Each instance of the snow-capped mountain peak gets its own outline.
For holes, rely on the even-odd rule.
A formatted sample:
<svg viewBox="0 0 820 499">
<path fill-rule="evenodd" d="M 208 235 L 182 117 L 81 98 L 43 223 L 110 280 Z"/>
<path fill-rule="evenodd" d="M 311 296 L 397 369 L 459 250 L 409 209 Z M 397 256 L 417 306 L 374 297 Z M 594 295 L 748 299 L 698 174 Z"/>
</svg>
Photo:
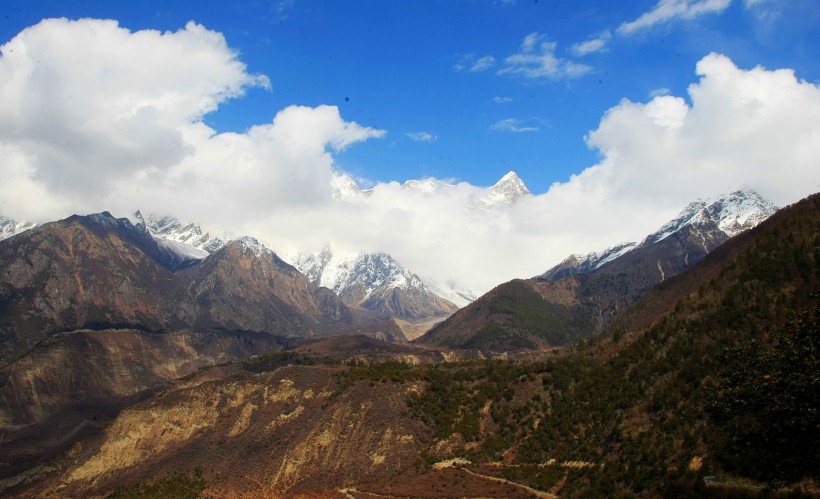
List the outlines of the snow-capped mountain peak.
<svg viewBox="0 0 820 499">
<path fill-rule="evenodd" d="M 274 257 L 276 256 L 274 252 L 266 247 L 255 238 L 248 236 L 243 236 L 232 242 L 241 246 L 243 253 L 247 251 L 253 253 L 256 257 L 267 256 Z"/>
<path fill-rule="evenodd" d="M 527 187 L 514 171 L 511 171 L 506 174 L 494 185 L 489 190 L 490 192 L 480 200 L 480 203 L 486 207 L 492 207 L 506 205 L 507 207 L 520 198 L 531 194 Z"/>
<path fill-rule="evenodd" d="M 648 236 L 641 244 L 643 246 L 659 242 L 687 225 L 700 228 L 708 224 L 713 223 L 730 238 L 744 231 L 754 227 L 774 213 L 778 208 L 754 191 L 748 190 L 739 190 L 710 199 L 696 201 L 690 204 L 680 212 L 678 216 L 664 225 L 654 233 Z"/>
<path fill-rule="evenodd" d="M 208 232 L 204 232 L 198 224 L 192 223 L 182 223 L 179 219 L 169 216 L 158 217 L 152 214 L 145 216 L 138 210 L 133 214 L 136 226 L 140 222 L 156 240 L 174 241 L 205 252 L 205 256 L 221 248 L 227 244 L 227 240 L 219 237 L 212 237 Z"/>
<path fill-rule="evenodd" d="M 778 207 L 765 199 L 753 190 L 738 190 L 722 198 L 711 205 L 709 210 L 714 210 L 715 214 L 719 221 L 718 226 L 731 237 L 756 226 L 777 211 Z"/>
<path fill-rule="evenodd" d="M 363 286 L 365 299 L 375 289 L 382 287 L 393 288 L 403 288 L 419 286 L 423 286 L 421 279 L 404 267 L 392 257 L 384 253 L 336 255 L 327 247 L 319 253 L 304 255 L 295 254 L 289 259 L 295 267 L 317 285 L 329 288 L 341 296 L 354 286 Z"/>
<path fill-rule="evenodd" d="M 298 270 L 304 274 L 316 285 L 331 289 L 348 304 L 410 320 L 421 320 L 426 318 L 447 315 L 455 311 L 458 307 L 435 291 L 429 288 L 426 281 L 402 265 L 393 257 L 384 253 L 355 253 L 344 255 L 336 255 L 327 247 L 320 252 L 306 255 L 295 253 L 287 258 Z"/>
<path fill-rule="evenodd" d="M 456 187 L 449 183 L 441 181 L 430 176 L 429 178 L 416 180 L 409 180 L 402 184 L 402 188 L 419 192 L 428 195 L 434 194 L 441 191 Z"/>
<path fill-rule="evenodd" d="M 623 243 L 599 252 L 594 252 L 583 255 L 578 254 L 572 255 L 537 278 L 543 279 L 556 279 L 575 274 L 587 274 L 636 249 L 645 248 L 660 242 L 674 234 L 693 229 L 702 241 L 703 249 L 710 247 L 742 232 L 753 228 L 777 211 L 777 207 L 752 190 L 747 189 L 735 191 L 706 200 L 699 200 L 689 204 L 673 219 L 648 236 L 640 243 Z"/>
<path fill-rule="evenodd" d="M 592 252 L 585 254 L 574 254 L 569 256 L 558 265 L 537 277 L 540 279 L 556 279 L 570 275 L 577 274 L 585 274 L 590 272 L 623 255 L 637 247 L 637 243 L 631 242 L 627 242 L 618 244 L 599 252 Z"/>
<path fill-rule="evenodd" d="M 362 189 L 349 175 L 339 175 L 333 177 L 331 184 L 333 191 L 333 199 L 345 201 L 358 199 L 364 196 L 368 196 L 373 193 L 371 189 Z"/>
<path fill-rule="evenodd" d="M 34 228 L 36 224 L 25 221 L 17 221 L 4 217 L 0 216 L 0 240 L 3 240 L 30 229 Z"/>
</svg>

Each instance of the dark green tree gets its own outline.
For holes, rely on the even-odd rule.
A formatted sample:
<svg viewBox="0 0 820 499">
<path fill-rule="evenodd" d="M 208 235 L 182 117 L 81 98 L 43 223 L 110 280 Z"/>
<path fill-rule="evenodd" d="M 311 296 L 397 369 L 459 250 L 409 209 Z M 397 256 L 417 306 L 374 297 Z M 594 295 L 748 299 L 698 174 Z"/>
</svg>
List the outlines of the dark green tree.
<svg viewBox="0 0 820 499">
<path fill-rule="evenodd" d="M 818 308 L 794 318 L 782 328 L 760 341 L 752 340 L 740 346 L 724 350 L 722 358 L 726 364 L 725 373 L 714 388 L 708 410 L 715 424 L 726 432 L 727 437 L 720 456 L 726 464 L 751 477 L 770 482 L 788 482 L 811 476 L 816 478 L 820 476 L 820 329 L 818 325 Z"/>
</svg>

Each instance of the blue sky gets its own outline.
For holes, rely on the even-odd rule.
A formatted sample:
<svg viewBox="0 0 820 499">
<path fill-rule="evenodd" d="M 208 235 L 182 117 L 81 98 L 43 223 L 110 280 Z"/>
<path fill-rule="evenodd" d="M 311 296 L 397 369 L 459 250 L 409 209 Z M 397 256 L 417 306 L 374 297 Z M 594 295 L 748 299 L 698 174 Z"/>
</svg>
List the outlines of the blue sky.
<svg viewBox="0 0 820 499">
<path fill-rule="evenodd" d="M 597 251 L 619 242 L 640 240 L 672 218 L 691 201 L 749 187 L 781 207 L 820 190 L 820 9 L 816 0 L 653 0 L 625 2 L 492 0 L 198 2 L 54 2 L 5 0 L 0 22 L 0 215 L 39 222 L 106 210 L 120 217 L 140 211 L 177 217 L 230 237 L 252 235 L 279 253 L 319 251 L 329 244 L 336 252 L 387 252 L 420 275 L 480 292 L 508 279 L 538 275 L 570 254 Z M 534 195 L 487 209 L 488 188 L 510 170 L 516 170 Z M 431 176 L 455 183 L 425 192 L 400 187 L 402 182 Z M 334 190 L 345 173 L 373 192 L 341 198 Z"/>
<path fill-rule="evenodd" d="M 179 31 L 189 19 L 222 33 L 250 72 L 268 75 L 271 89 L 250 88 L 244 97 L 225 102 L 204 121 L 218 131 L 242 131 L 255 124 L 270 122 L 277 111 L 291 104 L 311 106 L 326 104 L 338 106 L 343 119 L 387 131 L 386 137 L 352 146 L 336 156 L 336 165 L 360 178 L 375 181 L 403 180 L 430 176 L 466 181 L 476 185 L 490 185 L 509 170 L 516 170 L 533 192 L 544 193 L 553 182 L 562 181 L 596 162 L 599 155 L 584 143 L 585 134 L 596 128 L 605 111 L 624 98 L 645 103 L 655 91 L 686 97 L 686 86 L 696 81 L 695 63 L 712 51 L 728 55 L 739 67 L 794 68 L 799 78 L 814 82 L 820 80 L 820 10 L 815 0 L 726 2 L 698 15 L 679 15 L 627 33 L 618 28 L 659 7 L 657 0 L 622 2 L 456 0 L 384 1 L 312 1 L 226 2 L 222 1 L 132 2 L 92 1 L 54 2 L 6 0 L 0 24 L 0 38 L 5 41 L 45 17 L 114 18 L 127 30 Z M 554 57 L 562 64 L 583 65 L 576 75 L 559 70 L 552 76 L 537 76 L 504 72 L 506 58 L 521 53 L 524 38 L 538 33 L 537 44 L 554 42 Z M 582 55 L 572 49 L 579 43 L 603 37 L 603 49 Z"/>
</svg>

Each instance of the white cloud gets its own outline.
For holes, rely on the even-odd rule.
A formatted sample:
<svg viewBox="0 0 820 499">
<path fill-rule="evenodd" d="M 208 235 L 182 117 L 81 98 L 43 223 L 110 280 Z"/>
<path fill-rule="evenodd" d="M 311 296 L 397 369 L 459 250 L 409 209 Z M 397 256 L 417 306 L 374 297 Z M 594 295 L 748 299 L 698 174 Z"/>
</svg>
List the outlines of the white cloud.
<svg viewBox="0 0 820 499">
<path fill-rule="evenodd" d="M 697 79 L 686 98 L 664 94 L 641 104 L 625 100 L 606 112 L 586 141 L 603 159 L 542 194 L 520 199 L 508 209 L 489 210 L 467 209 L 487 194 L 487 188 L 462 183 L 427 194 L 403 188 L 396 182 L 374 184 L 371 194 L 349 202 L 333 200 L 330 183 L 336 173 L 333 154 L 360 141 L 384 136 L 384 132 L 343 120 L 335 106 L 286 107 L 269 122 L 251 127 L 246 133 L 217 133 L 200 120 L 204 114 L 253 85 L 267 85 L 266 78 L 250 74 L 219 34 L 193 24 L 175 33 L 129 32 L 112 22 L 49 20 L 27 30 L 1 48 L 0 61 L 0 152 L 3 180 L 0 184 L 0 215 L 42 221 L 106 209 L 121 217 L 138 208 L 202 223 L 205 227 L 256 236 L 278 252 L 320 250 L 329 240 L 342 251 L 386 251 L 416 272 L 483 292 L 502 281 L 540 273 L 572 252 L 596 251 L 621 240 L 636 240 L 660 226 L 691 200 L 748 184 L 780 205 L 820 190 L 820 88 L 797 79 L 791 70 L 739 69 L 727 57 L 711 54 L 697 64 Z M 537 121 L 512 122 L 499 128 L 537 128 Z M 539 51 L 537 36 L 530 50 Z"/>
<path fill-rule="evenodd" d="M 555 55 L 557 43 L 548 41 L 544 35 L 537 33 L 531 33 L 524 38 L 519 52 L 505 58 L 503 67 L 497 73 L 509 75 L 531 80 L 556 80 L 556 79 L 577 77 L 587 73 L 592 69 L 588 66 L 576 63 L 566 59 L 560 58 Z"/>
<path fill-rule="evenodd" d="M 432 143 L 438 140 L 438 136 L 429 132 L 423 131 L 419 132 L 410 132 L 405 135 L 412 140 L 418 142 L 423 142 Z"/>
<path fill-rule="evenodd" d="M 743 186 L 751 187 L 781 206 L 820 190 L 820 172 L 815 161 L 820 155 L 820 87 L 797 80 L 791 70 L 739 69 L 725 56 L 711 54 L 697 64 L 697 78 L 686 97 L 660 95 L 643 103 L 625 100 L 605 113 L 596 129 L 588 134 L 588 145 L 600 153 L 602 160 L 567 180 L 553 185 L 548 192 L 519 200 L 510 209 L 487 212 L 464 210 L 487 190 L 463 183 L 430 197 L 404 190 L 396 183 L 376 185 L 374 193 L 360 204 L 345 205 L 341 219 L 351 218 L 357 222 L 337 226 L 322 239 L 387 251 L 417 272 L 482 290 L 512 278 L 537 275 L 573 252 L 597 251 L 620 241 L 639 240 L 670 219 L 689 202 Z"/>
<path fill-rule="evenodd" d="M 239 215 L 249 209 L 266 210 L 283 203 L 299 205 L 325 199 L 332 172 L 332 152 L 368 138 L 383 136 L 383 132 L 343 121 L 335 107 L 289 107 L 279 112 L 272 123 L 254 126 L 245 134 L 219 134 L 202 123 L 202 117 L 228 99 L 240 97 L 248 86 L 270 86 L 266 76 L 250 74 L 221 34 L 191 22 L 177 32 L 140 31 L 132 33 L 112 21 L 51 19 L 27 29 L 0 48 L 0 144 L 9 160 L 0 192 L 0 212 L 42 220 L 49 206 L 79 212 L 127 210 L 142 206 L 187 216 L 221 219 Z M 28 201 L 19 201 L 22 192 L 32 193 Z"/>
<path fill-rule="evenodd" d="M 513 101 L 514 100 L 510 97 L 502 96 L 497 96 L 493 99 L 496 104 L 503 104 L 508 103 Z"/>
<path fill-rule="evenodd" d="M 631 34 L 637 31 L 650 28 L 658 24 L 680 19 L 685 20 L 692 20 L 703 15 L 722 12 L 731 5 L 732 0 L 659 0 L 653 9 L 643 14 L 633 21 L 621 24 L 617 30 L 619 34 Z"/>
<path fill-rule="evenodd" d="M 471 72 L 479 72 L 484 71 L 491 68 L 495 65 L 495 58 L 492 56 L 484 56 L 474 62 L 470 69 Z"/>
<path fill-rule="evenodd" d="M 653 98 L 656 97 L 668 95 L 671 93 L 670 89 L 669 89 L 665 87 L 661 87 L 653 90 L 649 93 L 649 96 Z"/>
<path fill-rule="evenodd" d="M 452 67 L 457 71 L 481 72 L 489 69 L 496 65 L 495 57 L 489 55 L 478 58 L 472 53 L 463 55 L 459 61 Z"/>
<path fill-rule="evenodd" d="M 598 52 L 604 52 L 608 50 L 606 46 L 612 37 L 611 32 L 607 30 L 598 36 L 583 42 L 573 45 L 571 49 L 574 55 L 578 56 L 582 56 Z"/>
<path fill-rule="evenodd" d="M 497 122 L 490 126 L 491 130 L 517 133 L 528 132 L 537 132 L 540 128 L 533 123 L 537 120 L 520 120 L 512 118 L 508 118 Z"/>
<path fill-rule="evenodd" d="M 605 189 L 612 200 L 630 198 L 661 210 L 668 210 L 689 200 L 743 185 L 749 185 L 779 204 L 789 203 L 820 189 L 820 173 L 813 159 L 820 150 L 820 91 L 815 85 L 797 80 L 791 70 L 769 71 L 760 67 L 746 71 L 738 68 L 726 56 L 711 54 L 700 61 L 696 68 L 701 81 L 689 87 L 690 104 L 680 97 L 659 96 L 644 104 L 624 101 L 607 112 L 597 129 L 589 134 L 588 143 L 604 155 L 605 161 L 583 173 L 587 189 Z"/>
</svg>

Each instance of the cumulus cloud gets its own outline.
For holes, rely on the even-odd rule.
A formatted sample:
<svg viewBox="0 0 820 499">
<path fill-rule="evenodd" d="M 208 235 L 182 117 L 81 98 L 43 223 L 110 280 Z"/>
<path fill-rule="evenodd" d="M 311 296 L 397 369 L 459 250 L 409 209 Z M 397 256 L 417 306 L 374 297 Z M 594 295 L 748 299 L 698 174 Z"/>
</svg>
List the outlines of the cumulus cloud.
<svg viewBox="0 0 820 499">
<path fill-rule="evenodd" d="M 691 20 L 704 15 L 723 12 L 731 4 L 733 0 L 659 0 L 653 9 L 643 14 L 633 21 L 621 24 L 617 31 L 621 34 L 631 34 L 637 31 L 648 29 L 656 25 L 676 20 Z M 756 2 L 754 0 L 747 0 L 747 4 Z"/>
<path fill-rule="evenodd" d="M 45 214 L 44 206 L 65 206 L 76 213 L 144 206 L 180 211 L 182 215 L 222 218 L 241 215 L 246 209 L 265 210 L 280 203 L 301 204 L 325 200 L 332 171 L 332 152 L 342 150 L 354 142 L 382 136 L 384 132 L 343 121 L 335 107 L 289 107 L 279 112 L 271 123 L 253 126 L 244 134 L 218 134 L 203 123 L 202 118 L 228 99 L 240 97 L 249 86 L 270 87 L 266 76 L 250 74 L 221 34 L 192 22 L 176 32 L 140 31 L 132 33 L 114 21 L 50 19 L 30 27 L 0 48 L 0 146 L 4 151 L 4 181 L 0 190 L 0 211 L 40 220 Z M 18 204 L 21 192 L 44 194 Z"/>
<path fill-rule="evenodd" d="M 658 95 L 645 102 L 623 101 L 606 112 L 586 141 L 603 159 L 543 193 L 520 198 L 509 206 L 481 207 L 491 188 L 459 183 L 431 190 L 407 188 L 395 182 L 375 183 L 366 195 L 334 200 L 331 183 L 340 174 L 333 155 L 361 141 L 383 137 L 385 132 L 344 120 L 335 106 L 289 106 L 243 133 L 218 133 L 204 124 L 201 118 L 228 99 L 240 97 L 248 87 L 269 85 L 266 77 L 250 74 L 220 34 L 192 23 L 177 32 L 129 31 L 110 21 L 48 20 L 28 29 L 0 48 L 0 152 L 4 172 L 0 190 L 0 215 L 43 221 L 106 209 L 122 217 L 137 209 L 176 216 L 234 236 L 253 235 L 280 253 L 319 250 L 330 241 L 340 251 L 385 251 L 418 273 L 482 292 L 510 278 L 532 276 L 545 270 L 572 252 L 596 251 L 621 240 L 637 240 L 660 226 L 691 200 L 747 185 L 781 205 L 820 190 L 820 88 L 798 79 L 791 70 L 741 69 L 723 55 L 711 54 L 700 61 L 687 96 Z M 498 127 L 535 128 L 535 123 L 512 121 Z M 538 35 L 529 41 L 530 53 L 543 52 Z"/>
<path fill-rule="evenodd" d="M 540 128 L 534 125 L 535 120 L 521 120 L 510 118 L 495 122 L 490 128 L 496 131 L 519 133 L 528 132 L 537 132 Z"/>
<path fill-rule="evenodd" d="M 587 73 L 592 69 L 588 66 L 555 56 L 557 43 L 548 40 L 544 34 L 532 33 L 525 37 L 520 47 L 520 51 L 505 58 L 503 66 L 498 72 L 498 74 L 514 76 L 529 80 L 552 80 L 577 77 Z"/>
<path fill-rule="evenodd" d="M 504 96 L 497 96 L 493 99 L 496 104 L 503 104 L 508 103 L 513 101 L 514 100 L 510 97 Z"/>
<path fill-rule="evenodd" d="M 781 206 L 820 190 L 820 173 L 815 164 L 820 151 L 820 88 L 796 78 L 792 70 L 741 69 L 725 56 L 710 53 L 696 65 L 696 78 L 686 96 L 660 95 L 643 102 L 624 100 L 604 114 L 598 127 L 588 134 L 587 142 L 603 159 L 565 181 L 554 184 L 546 193 L 521 198 L 509 207 L 487 211 L 465 209 L 487 194 L 487 189 L 462 183 L 430 195 L 409 191 L 394 183 L 376 185 L 371 196 L 356 203 L 344 204 L 342 219 L 356 220 L 355 227 L 335 225 L 322 241 L 334 240 L 388 251 L 415 271 L 483 291 L 510 278 L 537 275 L 571 253 L 599 250 L 620 241 L 637 241 L 662 225 L 693 200 L 723 193 L 743 186 L 752 188 Z"/>
<path fill-rule="evenodd" d="M 606 46 L 612 37 L 611 32 L 607 30 L 599 35 L 583 42 L 573 45 L 571 49 L 573 54 L 580 57 L 591 53 L 604 52 L 608 50 Z"/>
<path fill-rule="evenodd" d="M 412 140 L 417 142 L 421 142 L 432 143 L 438 140 L 438 136 L 429 132 L 423 131 L 419 132 L 410 132 L 405 135 Z"/>
</svg>

